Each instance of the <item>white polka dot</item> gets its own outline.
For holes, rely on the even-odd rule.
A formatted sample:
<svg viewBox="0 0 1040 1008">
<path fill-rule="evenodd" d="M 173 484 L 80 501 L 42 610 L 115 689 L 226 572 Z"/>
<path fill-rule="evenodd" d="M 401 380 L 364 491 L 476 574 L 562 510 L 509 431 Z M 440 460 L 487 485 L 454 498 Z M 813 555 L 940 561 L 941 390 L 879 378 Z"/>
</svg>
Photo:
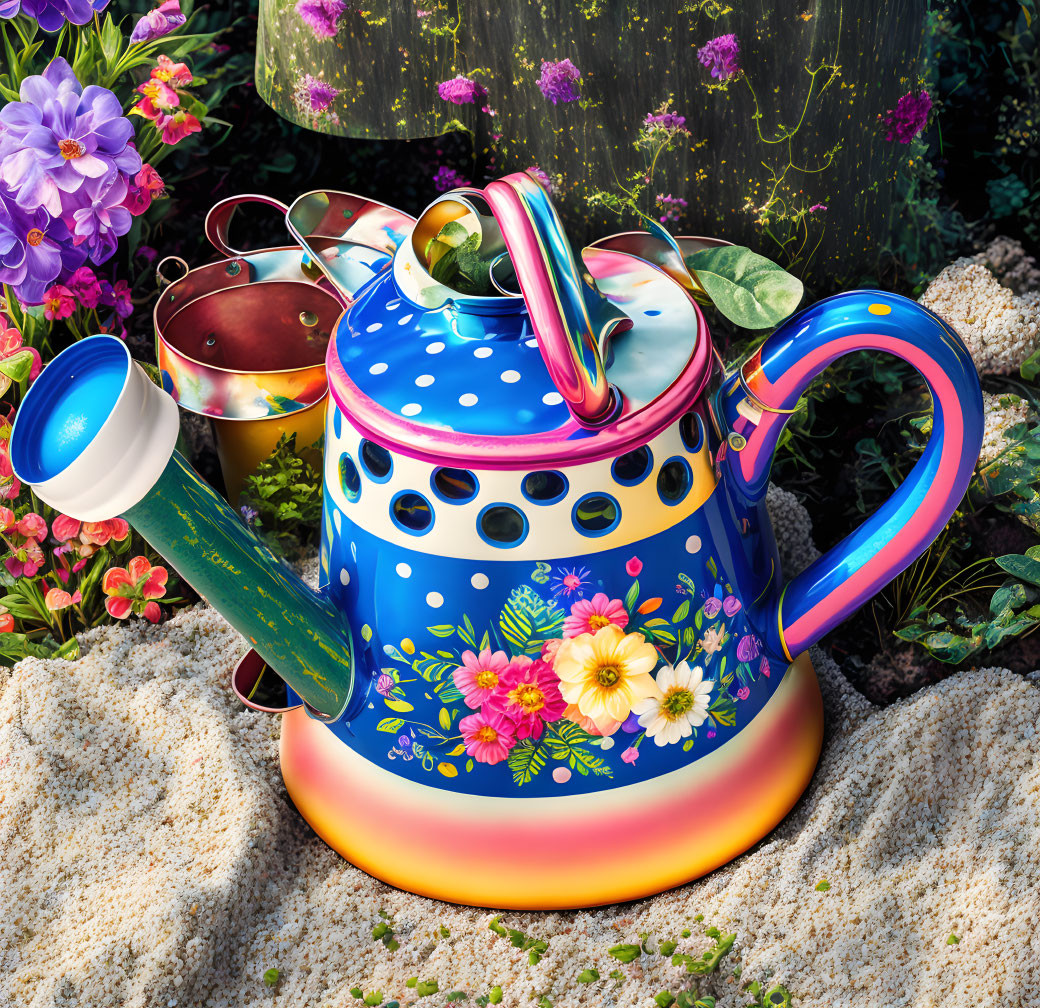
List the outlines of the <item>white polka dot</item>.
<svg viewBox="0 0 1040 1008">
<path fill-rule="evenodd" d="M 411 566 L 404 562 L 396 564 L 396 573 L 403 578 L 410 578 L 412 571 Z"/>
<path fill-rule="evenodd" d="M 614 739 L 609 737 L 604 737 L 600 743 L 600 748 L 605 751 L 613 748 L 615 744 Z"/>
<path fill-rule="evenodd" d="M 557 405 L 563 402 L 563 396 L 558 392 L 554 391 L 548 393 L 542 397 L 543 403 L 547 405 Z"/>
<path fill-rule="evenodd" d="M 493 349 L 488 346 L 479 346 L 474 351 L 474 356 L 478 358 L 485 358 L 491 356 L 493 353 Z"/>
<path fill-rule="evenodd" d="M 333 521 L 337 532 L 341 532 L 341 526 L 342 520 L 341 513 L 339 510 L 335 510 L 333 517 Z"/>
<path fill-rule="evenodd" d="M 486 574 L 478 572 L 471 577 L 471 583 L 473 587 L 481 591 L 489 586 L 489 579 Z"/>
<path fill-rule="evenodd" d="M 553 770 L 552 775 L 554 781 L 559 784 L 564 784 L 568 782 L 572 775 L 571 771 L 566 767 L 558 767 Z"/>
<path fill-rule="evenodd" d="M 702 544 L 700 537 L 696 535 L 691 535 L 686 541 L 685 546 L 688 553 L 695 554 L 700 551 Z"/>
<path fill-rule="evenodd" d="M 401 317 L 398 321 L 398 325 L 406 325 L 411 321 L 414 316 L 412 314 L 408 314 Z"/>
<path fill-rule="evenodd" d="M 357 558 L 357 548 L 355 542 L 351 542 L 350 547 L 353 560 L 356 562 Z"/>
<path fill-rule="evenodd" d="M 380 362 L 372 365 L 369 369 L 369 373 L 375 375 L 382 374 L 388 370 L 388 365 L 384 362 Z"/>
<path fill-rule="evenodd" d="M 387 310 L 391 311 L 395 310 L 400 307 L 401 301 L 398 299 L 387 303 L 385 307 Z"/>
<path fill-rule="evenodd" d="M 532 338 L 525 341 L 525 345 L 529 347 L 537 347 L 538 343 L 537 338 Z"/>
<path fill-rule="evenodd" d="M 401 409 L 402 415 L 410 417 L 418 414 L 421 412 L 422 406 L 417 403 L 406 403 Z"/>
<path fill-rule="evenodd" d="M 436 354 L 441 352 L 445 348 L 445 344 L 439 341 L 435 341 L 426 346 L 426 352 L 429 354 Z"/>
<path fill-rule="evenodd" d="M 340 571 L 339 577 L 341 584 L 345 586 L 350 584 L 350 576 L 348 571 L 345 568 Z"/>
<path fill-rule="evenodd" d="M 426 601 L 429 606 L 433 608 L 438 608 L 442 606 L 444 602 L 443 596 L 437 592 L 429 592 L 426 597 Z"/>
<path fill-rule="evenodd" d="M 501 379 L 503 382 L 511 384 L 519 381 L 521 376 L 519 372 L 514 370 L 507 370 L 500 375 Z"/>
<path fill-rule="evenodd" d="M 434 375 L 422 374 L 415 379 L 415 385 L 419 387 L 427 387 L 433 384 L 435 380 Z"/>
<path fill-rule="evenodd" d="M 469 407 L 475 405 L 478 401 L 478 395 L 471 393 L 464 393 L 458 400 L 459 404 L 465 407 Z"/>
<path fill-rule="evenodd" d="M 366 332 L 372 333 L 377 331 L 382 328 L 382 323 L 376 322 L 366 327 Z"/>
</svg>

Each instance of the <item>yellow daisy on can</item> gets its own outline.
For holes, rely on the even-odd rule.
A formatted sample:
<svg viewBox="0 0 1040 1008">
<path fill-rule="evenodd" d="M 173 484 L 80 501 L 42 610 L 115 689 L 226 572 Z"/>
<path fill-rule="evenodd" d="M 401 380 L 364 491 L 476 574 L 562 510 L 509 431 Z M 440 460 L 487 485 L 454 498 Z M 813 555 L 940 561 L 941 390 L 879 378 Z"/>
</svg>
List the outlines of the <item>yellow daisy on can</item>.
<svg viewBox="0 0 1040 1008">
<path fill-rule="evenodd" d="M 593 634 L 588 633 L 564 640 L 557 651 L 553 667 L 560 680 L 560 692 L 568 703 L 576 705 L 581 714 L 590 719 L 602 730 L 628 718 L 636 701 L 661 694 L 651 675 L 658 659 L 657 650 L 639 633 L 626 634 L 615 624 L 609 624 Z"/>
</svg>

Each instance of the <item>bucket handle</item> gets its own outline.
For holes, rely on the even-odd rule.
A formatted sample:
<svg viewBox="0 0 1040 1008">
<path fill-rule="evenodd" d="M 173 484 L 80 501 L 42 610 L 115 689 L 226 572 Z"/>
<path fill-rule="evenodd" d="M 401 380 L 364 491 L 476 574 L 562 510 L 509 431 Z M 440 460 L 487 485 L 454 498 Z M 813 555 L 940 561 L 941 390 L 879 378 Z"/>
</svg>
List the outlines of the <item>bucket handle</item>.
<svg viewBox="0 0 1040 1008">
<path fill-rule="evenodd" d="M 228 243 L 230 221 L 240 205 L 251 203 L 257 203 L 277 209 L 283 218 L 288 209 L 286 205 L 275 198 L 257 194 L 239 194 L 220 201 L 211 208 L 206 217 L 204 226 L 205 236 L 220 253 L 229 257 L 246 256 L 248 252 L 231 247 Z"/>
</svg>

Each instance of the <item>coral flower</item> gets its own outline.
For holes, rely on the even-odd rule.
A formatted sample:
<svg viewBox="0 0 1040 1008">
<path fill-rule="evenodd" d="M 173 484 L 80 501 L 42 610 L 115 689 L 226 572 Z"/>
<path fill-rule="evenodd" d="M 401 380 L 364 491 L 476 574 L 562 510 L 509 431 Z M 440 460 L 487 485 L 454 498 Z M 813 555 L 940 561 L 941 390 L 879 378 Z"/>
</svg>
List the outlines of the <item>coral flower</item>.
<svg viewBox="0 0 1040 1008">
<path fill-rule="evenodd" d="M 82 595 L 78 589 L 73 595 L 61 588 L 54 587 L 49 589 L 46 593 L 44 600 L 47 609 L 51 611 L 58 611 L 69 607 L 82 601 Z"/>
<path fill-rule="evenodd" d="M 498 689 L 488 700 L 485 708 L 501 712 L 515 724 L 517 738 L 541 738 L 544 723 L 558 720 L 568 706 L 559 691 L 559 681 L 551 666 L 543 661 L 524 663 L 514 659 L 500 677 Z"/>
<path fill-rule="evenodd" d="M 163 143 L 170 145 L 175 145 L 182 139 L 194 133 L 202 131 L 201 124 L 197 117 L 182 110 L 179 110 L 171 115 L 163 115 L 156 122 L 156 127 L 160 130 Z"/>
<path fill-rule="evenodd" d="M 622 602 L 617 599 L 610 599 L 603 593 L 598 593 L 590 600 L 578 600 L 571 606 L 571 615 L 565 619 L 563 627 L 565 638 L 571 638 L 587 633 L 594 634 L 604 627 L 613 624 L 623 629 L 628 625 L 629 615 Z"/>
<path fill-rule="evenodd" d="M 186 63 L 176 63 L 166 55 L 160 54 L 157 58 L 155 67 L 151 70 L 151 77 L 169 84 L 174 87 L 186 87 L 192 83 L 193 77 Z"/>
<path fill-rule="evenodd" d="M 0 607 L 0 633 L 9 633 L 14 630 L 15 622 L 14 618 L 4 607 Z"/>
<path fill-rule="evenodd" d="M 506 759 L 516 740 L 515 727 L 508 717 L 498 712 L 484 709 L 462 719 L 458 724 L 464 740 L 467 754 L 480 763 L 496 764 Z"/>
<path fill-rule="evenodd" d="M 164 182 L 155 169 L 149 164 L 145 164 L 132 181 L 128 183 L 128 194 L 123 204 L 133 216 L 137 216 L 147 210 L 153 200 L 162 194 L 164 189 Z"/>
<path fill-rule="evenodd" d="M 137 114 L 154 121 L 178 106 L 180 102 L 180 98 L 177 92 L 166 83 L 159 79 L 152 77 L 137 87 L 136 91 L 143 96 L 131 110 L 132 113 Z"/>
<path fill-rule="evenodd" d="M 554 669 L 560 680 L 561 693 L 568 702 L 577 705 L 581 714 L 592 719 L 602 731 L 609 722 L 622 722 L 627 718 L 636 701 L 661 693 L 650 674 L 657 662 L 657 651 L 640 633 L 626 634 L 613 622 L 594 634 L 586 634 L 565 640 L 557 653 Z"/>
<path fill-rule="evenodd" d="M 456 687 L 463 693 L 466 703 L 473 709 L 479 708 L 497 689 L 502 675 L 511 662 L 503 650 L 493 652 L 488 648 L 484 648 L 477 656 L 471 651 L 462 652 L 462 665 L 453 672 L 453 680 Z"/>
<path fill-rule="evenodd" d="M 576 704 L 568 704 L 563 713 L 563 717 L 576 724 L 591 736 L 611 736 L 622 726 L 622 722 L 610 720 L 603 721 L 599 724 L 592 719 L 583 715 Z"/>
<path fill-rule="evenodd" d="M 656 746 L 672 744 L 691 735 L 693 728 L 703 723 L 707 716 L 709 699 L 714 682 L 703 680 L 703 669 L 698 666 L 691 668 L 684 659 L 675 666 L 665 666 L 659 670 L 656 681 L 662 696 L 652 696 L 636 702 L 632 711 L 638 715 L 640 726 L 645 729 L 648 738 L 653 738 Z"/>
<path fill-rule="evenodd" d="M 158 622 L 160 611 L 159 606 L 153 600 L 165 596 L 168 573 L 164 567 L 151 565 L 145 556 L 137 556 L 132 559 L 126 568 L 114 567 L 105 572 L 102 582 L 102 589 L 108 597 L 105 601 L 106 608 L 110 615 L 118 619 L 126 618 L 132 612 L 137 615 L 142 615 L 151 622 Z"/>
</svg>

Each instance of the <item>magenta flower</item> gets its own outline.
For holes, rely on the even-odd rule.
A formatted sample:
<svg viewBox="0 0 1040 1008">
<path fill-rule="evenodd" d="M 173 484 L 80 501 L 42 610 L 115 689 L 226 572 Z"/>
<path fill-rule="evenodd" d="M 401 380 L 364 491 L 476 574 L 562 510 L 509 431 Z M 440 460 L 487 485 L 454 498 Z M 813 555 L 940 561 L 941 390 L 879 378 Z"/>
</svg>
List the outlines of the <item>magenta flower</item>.
<svg viewBox="0 0 1040 1008">
<path fill-rule="evenodd" d="M 550 195 L 553 193 L 553 185 L 550 177 L 543 169 L 536 165 L 532 165 L 526 169 L 526 173 L 536 179 Z"/>
<path fill-rule="evenodd" d="M 678 220 L 687 207 L 687 201 L 680 197 L 675 197 L 670 194 L 665 195 L 661 194 L 657 197 L 657 207 L 661 211 L 660 222 L 665 223 Z"/>
<path fill-rule="evenodd" d="M 537 83 L 544 97 L 554 104 L 572 102 L 578 100 L 580 96 L 575 87 L 581 78 L 581 73 L 568 58 L 560 61 L 542 61 L 540 78 Z"/>
<path fill-rule="evenodd" d="M 65 280 L 65 286 L 86 308 L 93 309 L 98 305 L 101 294 L 101 287 L 95 274 L 88 266 L 82 266 Z"/>
<path fill-rule="evenodd" d="M 542 737 L 544 723 L 561 719 L 568 705 L 559 691 L 559 680 L 549 664 L 543 661 L 525 662 L 515 658 L 501 676 L 498 689 L 487 701 L 484 709 L 501 712 L 515 724 L 517 739 Z"/>
<path fill-rule="evenodd" d="M 722 603 L 722 607 L 724 614 L 728 617 L 734 616 L 742 607 L 740 600 L 734 595 L 727 595 Z"/>
<path fill-rule="evenodd" d="M 728 80 L 740 72 L 739 62 L 739 44 L 735 34 L 727 34 L 712 39 L 698 51 L 698 59 L 705 67 L 710 68 L 712 77 L 722 80 Z"/>
<path fill-rule="evenodd" d="M 113 307 L 116 315 L 122 319 L 129 317 L 133 310 L 130 288 L 125 280 L 120 279 L 113 285 L 104 280 L 101 283 L 101 304 Z"/>
<path fill-rule="evenodd" d="M 116 252 L 117 238 L 129 232 L 133 218 L 129 210 L 123 205 L 128 193 L 126 177 L 118 172 L 105 177 L 87 180 L 82 188 L 81 196 L 86 198 L 84 204 L 72 213 L 74 241 L 78 245 L 85 244 L 93 263 L 102 264 Z"/>
<path fill-rule="evenodd" d="M 744 686 L 739 688 L 737 692 L 737 699 L 743 701 L 748 699 L 750 695 L 750 691 L 748 687 Z"/>
<path fill-rule="evenodd" d="M 575 596 L 580 599 L 583 595 L 582 587 L 586 584 L 591 572 L 586 567 L 568 569 L 562 567 L 557 569 L 557 573 L 552 576 L 550 583 L 554 596 Z"/>
<path fill-rule="evenodd" d="M 474 709 L 479 708 L 495 691 L 499 685 L 500 678 L 510 663 L 508 656 L 502 651 L 491 652 L 490 648 L 485 648 L 477 655 L 470 651 L 462 652 L 462 665 L 453 672 L 454 685 L 463 693 L 466 704 Z"/>
<path fill-rule="evenodd" d="M 49 32 L 58 32 L 67 21 L 82 26 L 90 21 L 95 13 L 104 10 L 109 0 L 21 0 L 20 4 L 14 0 L 9 1 L 0 5 L 0 17 L 9 18 L 17 15 L 21 6 L 21 13 L 36 20 L 42 30 Z"/>
<path fill-rule="evenodd" d="M 346 9 L 346 3 L 341 0 L 297 0 L 295 10 L 318 38 L 330 38 L 335 36 L 339 29 L 338 21 Z"/>
<path fill-rule="evenodd" d="M 744 662 L 751 662 L 761 654 L 761 641 L 753 635 L 744 635 L 737 644 L 736 655 L 739 661 Z"/>
<path fill-rule="evenodd" d="M 643 562 L 637 557 L 633 555 L 626 563 L 625 571 L 631 577 L 637 577 L 643 569 Z"/>
<path fill-rule="evenodd" d="M 617 599 L 609 599 L 605 593 L 596 593 L 591 600 L 580 599 L 571 606 L 571 615 L 566 618 L 563 625 L 564 638 L 576 637 L 586 633 L 594 634 L 604 627 L 614 623 L 622 630 L 628 625 L 629 615 L 623 603 Z"/>
<path fill-rule="evenodd" d="M 922 91 L 916 98 L 911 91 L 899 99 L 895 109 L 886 111 L 881 118 L 888 131 L 884 139 L 903 144 L 907 144 L 924 129 L 932 104 L 932 99 L 927 91 Z"/>
<path fill-rule="evenodd" d="M 307 74 L 304 79 L 304 85 L 310 104 L 311 110 L 317 114 L 322 114 L 329 109 L 342 90 L 334 87 L 319 78 Z"/>
<path fill-rule="evenodd" d="M 622 761 L 628 764 L 634 764 L 638 758 L 639 752 L 635 747 L 628 747 L 621 755 Z"/>
<path fill-rule="evenodd" d="M 668 111 L 657 114 L 647 114 L 643 124 L 648 127 L 662 129 L 671 132 L 684 130 L 686 121 L 685 117 L 677 113 Z"/>
<path fill-rule="evenodd" d="M 64 272 L 71 272 L 84 262 L 86 251 L 75 246 L 66 225 L 59 219 L 53 219 L 43 207 L 30 211 L 23 210 L 6 187 L 0 184 L 0 282 L 11 285 L 17 297 L 27 304 L 40 304 L 47 289 Z"/>
<path fill-rule="evenodd" d="M 516 730 L 512 721 L 501 713 L 485 708 L 460 720 L 459 726 L 465 745 L 467 754 L 478 762 L 490 764 L 496 764 L 506 759 L 516 740 Z"/>
<path fill-rule="evenodd" d="M 379 694 L 384 697 L 389 697 L 396 684 L 392 676 L 382 672 L 377 678 L 376 689 Z"/>
<path fill-rule="evenodd" d="M 181 11 L 179 0 L 166 0 L 162 4 L 144 15 L 136 22 L 130 37 L 131 44 L 148 42 L 166 35 L 186 23 L 186 17 Z"/>
<path fill-rule="evenodd" d="M 767 658 L 763 656 L 761 659 L 759 666 L 759 672 L 766 677 L 770 677 L 770 664 Z"/>
<path fill-rule="evenodd" d="M 439 192 L 445 192 L 456 188 L 468 186 L 470 184 L 468 180 L 463 177 L 453 169 L 446 167 L 441 167 L 434 176 L 433 181 L 434 188 Z"/>
<path fill-rule="evenodd" d="M 466 104 L 474 104 L 483 101 L 487 98 L 487 90 L 475 80 L 459 74 L 455 78 L 439 83 L 437 87 L 438 96 L 443 100 L 457 105 Z"/>
<path fill-rule="evenodd" d="M 154 199 L 161 195 L 164 189 L 164 182 L 155 169 L 149 164 L 144 164 L 141 170 L 134 177 L 132 181 L 128 181 L 128 193 L 124 205 L 133 216 L 138 216 L 146 211 Z"/>
<path fill-rule="evenodd" d="M 54 285 L 45 292 L 43 301 L 45 318 L 54 321 L 69 317 L 75 312 L 76 304 L 72 291 L 62 285 Z"/>
<path fill-rule="evenodd" d="M 827 211 L 828 207 L 823 204 L 816 204 L 809 207 L 808 212 L 813 213 Z"/>
<path fill-rule="evenodd" d="M 111 91 L 93 84 L 83 89 L 65 59 L 54 58 L 41 75 L 26 77 L 20 88 L 21 101 L 11 102 L 0 110 L 0 178 L 13 188 L 19 203 L 26 208 L 44 207 L 52 216 L 64 216 L 80 204 L 73 197 L 88 178 L 96 179 L 117 171 L 131 174 L 141 169 L 141 160 L 132 144 L 133 126 L 123 115 L 121 103 Z"/>
</svg>

